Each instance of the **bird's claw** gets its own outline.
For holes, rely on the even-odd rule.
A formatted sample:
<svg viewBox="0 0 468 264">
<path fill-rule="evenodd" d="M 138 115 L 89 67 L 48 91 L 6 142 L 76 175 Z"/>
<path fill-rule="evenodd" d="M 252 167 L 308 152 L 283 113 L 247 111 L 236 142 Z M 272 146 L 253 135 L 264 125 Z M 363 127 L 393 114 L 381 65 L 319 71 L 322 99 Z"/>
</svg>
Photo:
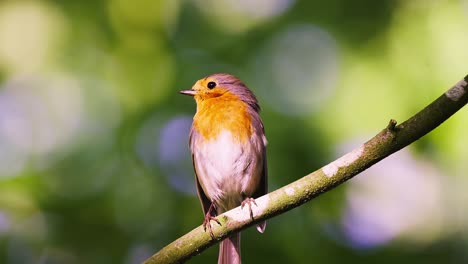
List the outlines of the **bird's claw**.
<svg viewBox="0 0 468 264">
<path fill-rule="evenodd" d="M 215 238 L 213 233 L 210 221 L 214 221 L 220 225 L 221 227 L 221 224 L 219 220 L 215 217 L 212 216 L 208 214 L 204 216 L 206 217 L 205 218 L 203 224 L 204 231 L 206 232 L 207 228 L 209 232 L 212 239 L 214 239 Z"/>
<path fill-rule="evenodd" d="M 241 203 L 241 209 L 243 209 L 246 204 L 248 205 L 251 219 L 254 220 L 252 208 L 252 202 L 256 207 L 257 205 L 254 198 L 248 197 Z"/>
</svg>

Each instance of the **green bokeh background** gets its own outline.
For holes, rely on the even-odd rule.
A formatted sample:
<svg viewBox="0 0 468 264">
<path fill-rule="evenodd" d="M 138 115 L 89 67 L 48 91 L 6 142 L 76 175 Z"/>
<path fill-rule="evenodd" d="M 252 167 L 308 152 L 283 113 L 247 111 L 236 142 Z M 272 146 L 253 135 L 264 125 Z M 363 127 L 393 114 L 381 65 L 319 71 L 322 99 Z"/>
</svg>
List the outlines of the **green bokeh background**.
<svg viewBox="0 0 468 264">
<path fill-rule="evenodd" d="M 256 93 L 261 105 L 268 141 L 269 189 L 274 190 L 324 165 L 381 130 L 392 117 L 401 122 L 429 103 L 468 73 L 468 1 L 385 0 L 381 1 L 229 0 L 153 0 L 63 1 L 0 1 L 0 263 L 138 263 L 202 222 L 202 212 L 196 195 L 187 140 L 190 121 L 195 109 L 193 100 L 176 92 L 188 88 L 198 79 L 215 72 L 227 72 L 237 75 Z M 243 232 L 243 261 L 250 263 L 468 263 L 468 174 L 468 111 L 463 109 L 440 127 L 416 143 L 347 183 L 299 208 L 270 220 L 265 233 L 260 235 L 253 228 Z M 217 256 L 216 246 L 191 259 L 189 263 L 215 263 Z"/>
</svg>

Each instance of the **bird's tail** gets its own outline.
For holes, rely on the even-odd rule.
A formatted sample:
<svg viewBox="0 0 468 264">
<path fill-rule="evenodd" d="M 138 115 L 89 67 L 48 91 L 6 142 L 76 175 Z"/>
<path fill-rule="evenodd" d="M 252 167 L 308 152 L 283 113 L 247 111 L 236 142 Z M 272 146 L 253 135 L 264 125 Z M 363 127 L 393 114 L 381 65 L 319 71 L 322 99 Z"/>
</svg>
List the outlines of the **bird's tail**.
<svg viewBox="0 0 468 264">
<path fill-rule="evenodd" d="M 237 233 L 232 236 L 227 238 L 220 243 L 220 247 L 218 260 L 218 264 L 240 264 L 241 262 L 240 241 L 240 233 Z"/>
</svg>

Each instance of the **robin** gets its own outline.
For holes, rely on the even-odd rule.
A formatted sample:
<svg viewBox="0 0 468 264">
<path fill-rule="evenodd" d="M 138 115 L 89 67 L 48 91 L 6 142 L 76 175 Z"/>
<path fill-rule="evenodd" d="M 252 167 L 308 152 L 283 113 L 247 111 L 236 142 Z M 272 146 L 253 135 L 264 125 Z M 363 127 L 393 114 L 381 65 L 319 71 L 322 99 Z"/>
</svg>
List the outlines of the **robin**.
<svg viewBox="0 0 468 264">
<path fill-rule="evenodd" d="M 189 142 L 196 178 L 197 192 L 205 215 L 203 225 L 213 238 L 210 221 L 215 221 L 219 224 L 216 216 L 238 206 L 248 205 L 252 217 L 251 203 L 256 204 L 254 199 L 267 193 L 267 173 L 266 150 L 267 142 L 262 121 L 259 115 L 260 107 L 255 96 L 242 81 L 232 75 L 224 73 L 217 73 L 198 80 L 190 90 L 179 91 L 180 93 L 193 96 L 196 102 L 197 110 L 192 123 Z M 226 264 L 241 263 L 240 246 L 240 232 L 220 242 L 218 263 Z M 257 230 L 263 234 L 267 222 L 263 222 L 257 225 Z"/>
</svg>

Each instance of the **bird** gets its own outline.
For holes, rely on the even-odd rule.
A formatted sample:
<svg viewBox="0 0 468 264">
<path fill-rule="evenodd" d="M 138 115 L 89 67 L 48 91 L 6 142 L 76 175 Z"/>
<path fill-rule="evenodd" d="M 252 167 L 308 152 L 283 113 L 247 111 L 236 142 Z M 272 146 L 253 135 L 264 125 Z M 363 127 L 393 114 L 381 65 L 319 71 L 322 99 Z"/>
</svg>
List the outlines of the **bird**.
<svg viewBox="0 0 468 264">
<path fill-rule="evenodd" d="M 251 217 L 253 220 L 252 205 L 256 205 L 255 199 L 267 193 L 267 167 L 266 150 L 267 142 L 263 123 L 259 114 L 260 108 L 256 97 L 253 93 L 238 77 L 225 73 L 217 73 L 205 77 L 199 80 L 188 90 L 181 90 L 181 94 L 193 96 L 196 103 L 196 109 L 189 135 L 189 143 L 195 174 L 197 192 L 205 216 L 203 226 L 206 232 L 207 227 L 213 239 L 210 220 L 219 223 L 216 216 L 238 206 L 248 205 Z M 221 241 L 218 259 L 218 264 L 236 264 L 241 263 L 240 241 L 240 233 L 237 233 Z M 257 230 L 263 234 L 267 222 L 262 222 L 257 225 Z"/>
</svg>

